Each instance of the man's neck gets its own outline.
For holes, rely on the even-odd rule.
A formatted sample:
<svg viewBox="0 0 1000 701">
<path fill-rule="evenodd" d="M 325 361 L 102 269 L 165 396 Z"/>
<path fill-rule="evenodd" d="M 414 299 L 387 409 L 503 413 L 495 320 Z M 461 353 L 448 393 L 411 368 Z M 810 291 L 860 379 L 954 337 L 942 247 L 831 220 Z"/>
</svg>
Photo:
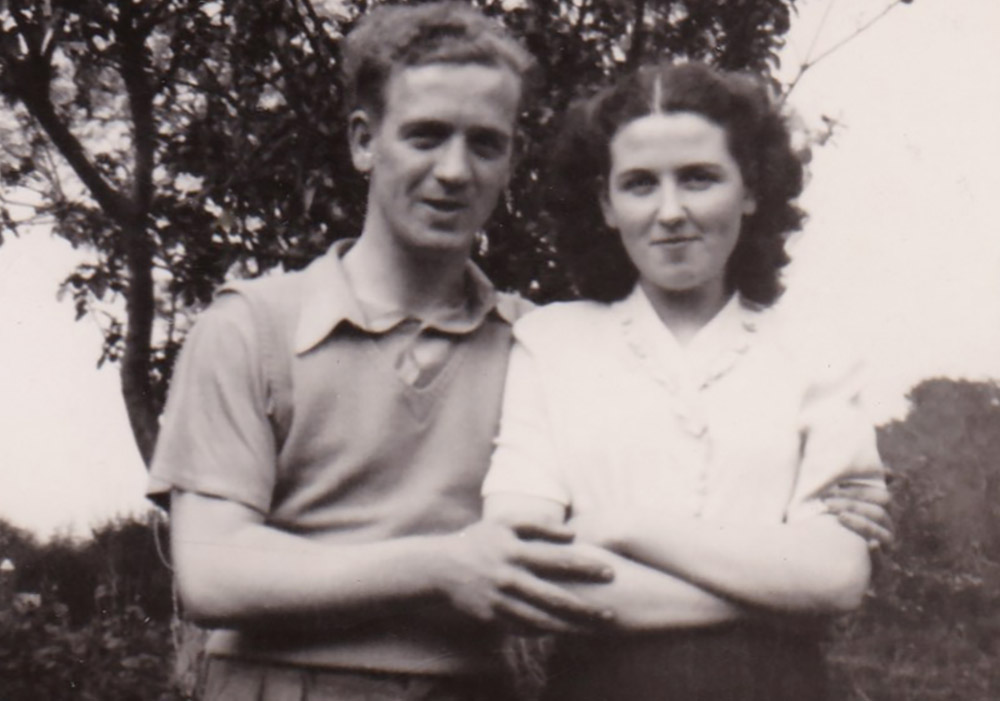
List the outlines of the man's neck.
<svg viewBox="0 0 1000 701">
<path fill-rule="evenodd" d="M 450 252 L 446 255 L 433 251 L 414 251 L 393 246 L 380 245 L 379 238 L 362 235 L 344 256 L 343 263 L 345 272 L 355 293 L 359 298 L 382 308 L 399 310 L 416 316 L 445 307 L 456 306 L 464 302 L 466 291 L 465 273 L 468 257 Z"/>
</svg>

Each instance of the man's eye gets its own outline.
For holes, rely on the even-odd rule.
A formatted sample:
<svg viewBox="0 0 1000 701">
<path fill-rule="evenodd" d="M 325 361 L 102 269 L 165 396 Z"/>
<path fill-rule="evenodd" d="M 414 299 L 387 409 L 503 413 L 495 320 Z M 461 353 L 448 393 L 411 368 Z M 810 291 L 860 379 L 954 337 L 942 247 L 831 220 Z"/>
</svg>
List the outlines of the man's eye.
<svg viewBox="0 0 1000 701">
<path fill-rule="evenodd" d="M 482 135 L 470 138 L 469 145 L 472 151 L 478 156 L 485 159 L 495 159 L 503 157 L 506 153 L 507 149 L 507 142 L 505 138 L 499 136 L 487 135 Z"/>
<path fill-rule="evenodd" d="M 413 148 L 421 150 L 429 150 L 437 147 L 449 137 L 450 129 L 445 125 L 429 122 L 418 122 L 403 126 L 400 134 L 407 144 Z"/>
<path fill-rule="evenodd" d="M 429 133 L 412 133 L 407 138 L 408 143 L 413 147 L 420 150 L 429 150 L 437 147 L 442 141 L 441 136 Z"/>
</svg>

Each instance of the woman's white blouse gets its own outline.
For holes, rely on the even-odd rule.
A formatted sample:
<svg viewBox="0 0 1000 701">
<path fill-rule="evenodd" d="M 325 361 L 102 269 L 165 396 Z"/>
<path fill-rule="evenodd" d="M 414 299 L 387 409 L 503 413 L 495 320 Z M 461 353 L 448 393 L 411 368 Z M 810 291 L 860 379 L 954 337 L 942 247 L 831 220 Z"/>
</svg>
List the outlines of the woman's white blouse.
<svg viewBox="0 0 1000 701">
<path fill-rule="evenodd" d="M 606 509 L 654 508 L 715 521 L 779 523 L 812 516 L 825 511 L 817 496 L 828 484 L 866 473 L 879 466 L 874 429 L 861 407 L 859 365 L 845 360 L 836 343 L 811 343 L 811 352 L 795 351 L 799 346 L 782 333 L 773 312 L 752 310 L 735 297 L 683 348 L 660 321 L 645 295 L 638 287 L 626 300 L 610 305 L 587 302 L 557 303 L 530 313 L 515 325 L 515 343 L 509 367 L 502 420 L 490 470 L 483 487 L 484 495 L 512 492 L 551 499 L 567 506 L 571 516 Z"/>
</svg>

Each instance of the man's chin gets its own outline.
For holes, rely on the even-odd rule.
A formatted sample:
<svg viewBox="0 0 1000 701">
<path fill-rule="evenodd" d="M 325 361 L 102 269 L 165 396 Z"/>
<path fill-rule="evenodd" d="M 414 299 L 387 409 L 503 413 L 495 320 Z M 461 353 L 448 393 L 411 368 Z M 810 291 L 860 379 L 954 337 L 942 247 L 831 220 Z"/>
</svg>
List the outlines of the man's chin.
<svg viewBox="0 0 1000 701">
<path fill-rule="evenodd" d="M 428 227 L 411 239 L 414 248 L 428 252 L 453 253 L 461 253 L 468 256 L 476 234 L 463 230 L 458 230 L 450 228 Z"/>
</svg>

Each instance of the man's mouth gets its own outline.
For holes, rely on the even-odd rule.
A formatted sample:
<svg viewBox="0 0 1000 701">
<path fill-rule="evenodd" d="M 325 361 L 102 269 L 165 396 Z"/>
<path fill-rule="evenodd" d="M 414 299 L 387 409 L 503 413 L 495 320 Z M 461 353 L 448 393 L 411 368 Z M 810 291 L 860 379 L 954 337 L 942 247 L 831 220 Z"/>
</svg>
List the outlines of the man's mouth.
<svg viewBox="0 0 1000 701">
<path fill-rule="evenodd" d="M 465 203 L 461 200 L 447 199 L 440 199 L 435 198 L 431 199 L 424 199 L 423 203 L 432 209 L 439 212 L 449 214 L 461 211 L 466 207 Z"/>
</svg>

